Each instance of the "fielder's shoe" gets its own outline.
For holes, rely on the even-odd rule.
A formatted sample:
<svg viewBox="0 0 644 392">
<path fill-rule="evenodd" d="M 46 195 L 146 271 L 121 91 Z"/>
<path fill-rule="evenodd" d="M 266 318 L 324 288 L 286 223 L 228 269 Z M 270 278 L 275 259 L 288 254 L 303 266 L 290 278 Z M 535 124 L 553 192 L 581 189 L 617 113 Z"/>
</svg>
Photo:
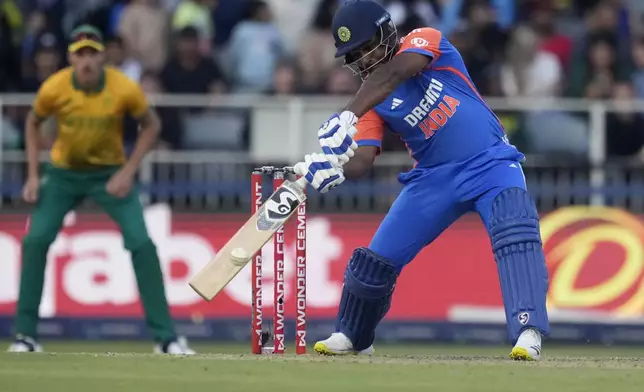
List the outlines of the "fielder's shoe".
<svg viewBox="0 0 644 392">
<path fill-rule="evenodd" d="M 328 339 L 317 342 L 314 346 L 314 351 L 323 355 L 372 355 L 375 351 L 372 345 L 365 349 L 360 351 L 354 350 L 351 341 L 342 333 L 333 333 Z"/>
<path fill-rule="evenodd" d="M 510 358 L 514 360 L 531 361 L 539 361 L 541 356 L 542 344 L 542 338 L 541 334 L 538 330 L 530 328 L 523 331 L 517 341 L 510 354 Z"/>
<path fill-rule="evenodd" d="M 155 345 L 154 349 L 154 353 L 160 354 L 181 355 L 193 355 L 197 353 L 195 351 L 188 347 L 186 337 L 178 337 L 177 339 L 167 342 L 163 344 L 159 344 Z"/>
<path fill-rule="evenodd" d="M 38 344 L 36 340 L 27 336 L 19 335 L 15 337 L 13 343 L 9 347 L 7 351 L 16 353 L 31 352 L 42 352 L 43 350 L 42 345 Z"/>
</svg>

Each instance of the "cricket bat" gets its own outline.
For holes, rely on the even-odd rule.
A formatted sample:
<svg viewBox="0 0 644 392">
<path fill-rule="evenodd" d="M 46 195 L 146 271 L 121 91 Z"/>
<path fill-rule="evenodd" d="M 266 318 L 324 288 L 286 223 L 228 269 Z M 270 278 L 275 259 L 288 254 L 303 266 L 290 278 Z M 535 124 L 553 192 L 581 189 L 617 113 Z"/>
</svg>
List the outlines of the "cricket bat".
<svg viewBox="0 0 644 392">
<path fill-rule="evenodd" d="M 268 199 L 257 211 L 218 252 L 215 257 L 194 276 L 189 283 L 190 287 L 198 294 L 207 301 L 211 300 L 244 268 L 257 252 L 271 239 L 274 234 L 293 214 L 306 199 L 305 189 L 307 182 L 303 177 L 294 182 L 286 180 Z"/>
</svg>

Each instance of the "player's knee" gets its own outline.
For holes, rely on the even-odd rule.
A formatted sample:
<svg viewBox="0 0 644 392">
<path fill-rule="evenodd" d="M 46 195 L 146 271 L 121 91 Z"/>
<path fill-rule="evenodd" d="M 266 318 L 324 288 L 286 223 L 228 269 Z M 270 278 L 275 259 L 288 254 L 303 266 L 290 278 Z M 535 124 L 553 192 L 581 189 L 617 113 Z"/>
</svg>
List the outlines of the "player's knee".
<svg viewBox="0 0 644 392">
<path fill-rule="evenodd" d="M 529 194 L 524 189 L 518 188 L 508 188 L 503 191 L 495 198 L 492 208 L 492 217 L 490 227 L 490 231 L 492 246 L 495 252 L 505 249 L 510 249 L 514 246 L 541 243 L 541 239 L 539 231 L 539 219 L 536 207 Z"/>
<path fill-rule="evenodd" d="M 355 250 L 345 272 L 345 286 L 347 290 L 359 297 L 376 299 L 386 297 L 393 290 L 398 274 L 396 266 L 386 259 L 367 248 L 362 247 Z"/>
<path fill-rule="evenodd" d="M 52 244 L 56 238 L 58 232 L 57 228 L 51 228 L 39 226 L 33 226 L 33 224 L 30 228 L 28 233 L 23 237 L 22 241 L 23 247 L 44 247 L 48 248 Z"/>
<path fill-rule="evenodd" d="M 402 250 L 398 247 L 392 247 L 390 242 L 385 243 L 379 239 L 374 239 L 368 247 L 368 249 L 379 257 L 385 259 L 394 266 L 398 274 L 399 274 L 406 265 L 410 263 L 413 258 L 410 251 Z"/>
<path fill-rule="evenodd" d="M 146 235 L 144 236 L 129 237 L 124 239 L 124 247 L 129 251 L 133 253 L 151 251 L 156 251 L 156 247 L 154 243 L 149 236 Z"/>
</svg>

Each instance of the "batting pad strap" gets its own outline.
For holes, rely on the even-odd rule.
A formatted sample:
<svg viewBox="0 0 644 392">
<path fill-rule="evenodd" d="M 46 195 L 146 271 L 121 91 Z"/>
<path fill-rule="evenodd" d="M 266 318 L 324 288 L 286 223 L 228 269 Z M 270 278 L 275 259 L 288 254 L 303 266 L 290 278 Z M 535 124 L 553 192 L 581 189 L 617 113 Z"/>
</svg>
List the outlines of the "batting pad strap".
<svg viewBox="0 0 644 392">
<path fill-rule="evenodd" d="M 535 207 L 528 193 L 523 188 L 510 188 L 501 192 L 495 199 L 492 208 L 492 217 L 490 231 L 493 248 L 495 252 L 505 247 L 517 244 L 529 242 L 534 242 L 541 243 L 539 228 L 539 218 Z"/>
<path fill-rule="evenodd" d="M 344 283 L 347 290 L 356 296 L 365 299 L 380 299 L 389 295 L 392 290 L 398 275 L 396 268 L 392 263 L 367 248 L 359 248 L 354 251 L 353 256 L 349 263 L 345 272 L 345 279 Z"/>
<path fill-rule="evenodd" d="M 538 220 L 534 218 L 523 217 L 513 218 L 507 221 L 498 222 L 492 226 L 491 237 L 494 253 L 509 246 L 529 242 L 534 242 L 541 243 L 541 240 L 538 225 Z"/>
<path fill-rule="evenodd" d="M 550 332 L 546 303 L 546 296 L 548 289 L 548 277 L 539 229 L 538 213 L 535 206 L 527 192 L 520 188 L 511 188 L 503 191 L 495 198 L 492 208 L 492 216 L 490 232 L 503 298 L 509 337 L 512 343 L 516 342 L 522 330 L 526 328 L 535 328 L 545 335 Z"/>
<path fill-rule="evenodd" d="M 375 337 L 375 329 L 390 308 L 393 293 L 398 274 L 394 265 L 386 259 L 379 256 L 367 248 L 358 248 L 354 252 L 345 272 L 343 289 L 336 322 L 336 330 L 343 333 L 351 340 L 354 349 L 359 351 L 365 349 L 371 345 Z"/>
</svg>

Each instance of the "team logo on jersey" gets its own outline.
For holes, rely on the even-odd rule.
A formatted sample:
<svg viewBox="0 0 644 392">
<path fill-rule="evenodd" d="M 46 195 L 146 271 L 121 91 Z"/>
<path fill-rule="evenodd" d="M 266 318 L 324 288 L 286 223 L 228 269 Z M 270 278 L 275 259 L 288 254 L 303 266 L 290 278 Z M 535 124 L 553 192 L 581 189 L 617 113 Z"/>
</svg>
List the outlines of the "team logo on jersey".
<svg viewBox="0 0 644 392">
<path fill-rule="evenodd" d="M 391 110 L 393 110 L 395 109 L 403 103 L 403 100 L 394 97 L 392 101 L 391 108 Z"/>
<path fill-rule="evenodd" d="M 337 32 L 338 36 L 341 41 L 346 43 L 347 42 L 351 39 L 351 34 L 350 30 L 346 27 L 345 26 L 341 26 L 338 30 Z"/>
<path fill-rule="evenodd" d="M 420 37 L 416 37 L 412 39 L 411 38 L 410 43 L 413 45 L 417 47 L 424 47 L 429 45 L 429 42 L 426 40 Z"/>
<path fill-rule="evenodd" d="M 448 95 L 443 92 L 444 85 L 438 79 L 432 78 L 423 98 L 419 102 L 404 118 L 405 122 L 412 127 L 419 126 L 428 140 L 431 137 L 453 117 L 460 103 L 457 99 Z"/>
</svg>

